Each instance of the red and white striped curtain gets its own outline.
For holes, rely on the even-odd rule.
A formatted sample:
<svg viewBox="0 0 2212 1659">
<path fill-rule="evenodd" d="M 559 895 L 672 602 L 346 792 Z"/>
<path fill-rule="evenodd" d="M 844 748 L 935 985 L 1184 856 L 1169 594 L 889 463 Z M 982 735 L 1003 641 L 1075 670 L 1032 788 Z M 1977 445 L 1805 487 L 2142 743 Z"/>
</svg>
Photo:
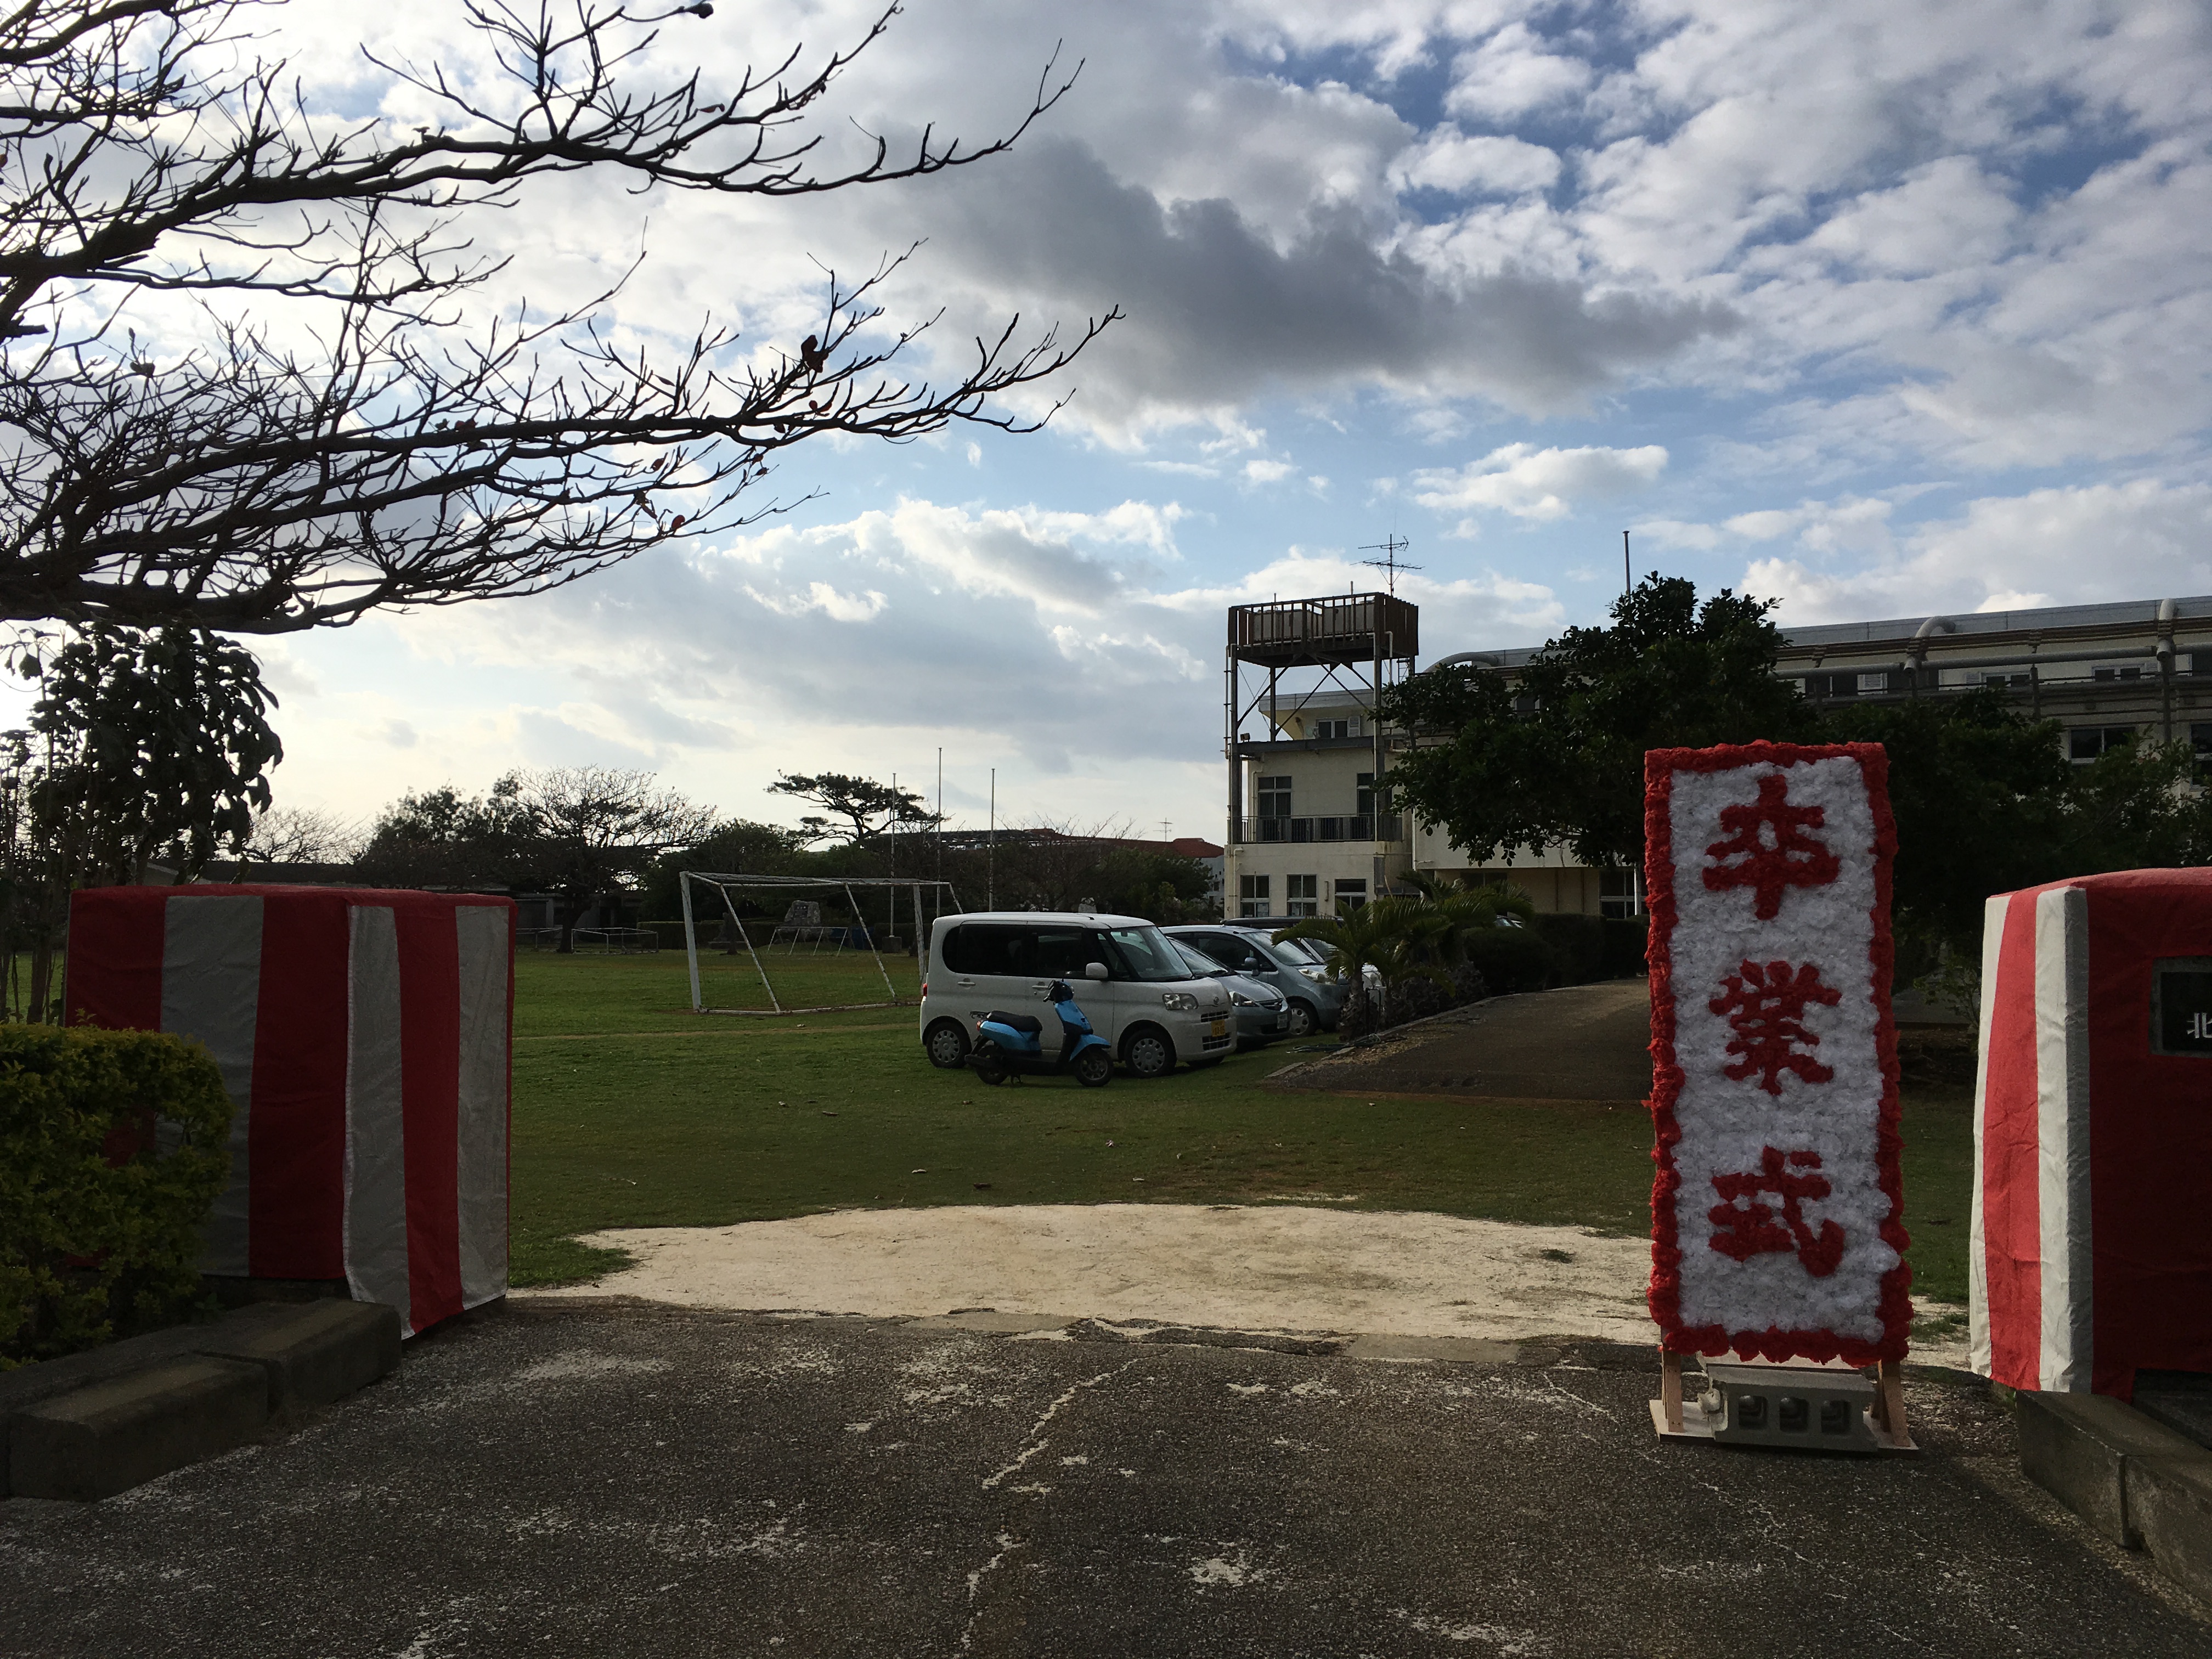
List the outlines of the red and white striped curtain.
<svg viewBox="0 0 2212 1659">
<path fill-rule="evenodd" d="M 2088 877 L 1991 897 L 1985 911 L 1970 1257 L 1970 1341 L 1974 1370 L 2012 1388 L 2131 1395 L 2136 1369 L 2212 1370 L 2212 1234 L 2203 1219 L 2212 1197 L 2212 869 L 2142 870 Z"/>
<path fill-rule="evenodd" d="M 198 1037 L 218 1064 L 234 1103 L 231 1182 L 210 1213 L 202 1269 L 215 1275 L 347 1281 L 355 1297 L 397 1306 L 410 1334 L 507 1291 L 513 902 L 503 898 L 348 889 L 211 885 L 88 890 L 73 896 L 65 1003 L 69 1018 L 113 1029 L 158 1030 Z"/>
</svg>

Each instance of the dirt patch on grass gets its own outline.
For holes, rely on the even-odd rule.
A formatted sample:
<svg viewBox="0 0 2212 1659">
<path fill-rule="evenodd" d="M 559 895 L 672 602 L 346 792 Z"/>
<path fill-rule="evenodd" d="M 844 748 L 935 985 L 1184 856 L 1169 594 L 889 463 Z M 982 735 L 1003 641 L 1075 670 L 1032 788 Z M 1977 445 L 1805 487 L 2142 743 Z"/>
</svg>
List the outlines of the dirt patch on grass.
<svg viewBox="0 0 2212 1659">
<path fill-rule="evenodd" d="M 1420 1213 L 1348 1212 L 1296 1205 L 1237 1206 L 1108 1204 L 855 1211 L 720 1228 L 629 1229 L 592 1234 L 584 1243 L 630 1252 L 636 1265 L 587 1284 L 517 1295 L 596 1297 L 617 1294 L 698 1307 L 924 1316 L 965 1309 L 1268 1329 L 1506 1339 L 1559 1334 L 1644 1341 L 1653 1330 L 1643 1302 L 1650 1247 L 1642 1237 L 1605 1237 L 1584 1228 L 1528 1226 Z"/>
</svg>

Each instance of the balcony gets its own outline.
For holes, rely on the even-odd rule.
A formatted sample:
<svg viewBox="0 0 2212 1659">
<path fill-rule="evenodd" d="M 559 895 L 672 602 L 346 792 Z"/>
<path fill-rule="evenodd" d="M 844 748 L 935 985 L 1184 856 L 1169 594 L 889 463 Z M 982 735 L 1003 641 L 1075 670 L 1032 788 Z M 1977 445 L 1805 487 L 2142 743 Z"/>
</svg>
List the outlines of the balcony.
<svg viewBox="0 0 2212 1659">
<path fill-rule="evenodd" d="M 1378 820 L 1371 815 L 1351 815 L 1331 817 L 1261 817 L 1247 820 L 1237 827 L 1237 840 L 1245 842 L 1282 843 L 1382 842 L 1394 842 L 1402 839 L 1402 819 L 1399 814 L 1385 814 Z"/>
</svg>

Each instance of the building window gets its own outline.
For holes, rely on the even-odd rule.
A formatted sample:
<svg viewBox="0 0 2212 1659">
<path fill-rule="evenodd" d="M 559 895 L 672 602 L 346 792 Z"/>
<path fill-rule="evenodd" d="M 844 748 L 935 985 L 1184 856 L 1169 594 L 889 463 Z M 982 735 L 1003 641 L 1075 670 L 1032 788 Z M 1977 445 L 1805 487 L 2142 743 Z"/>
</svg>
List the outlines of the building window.
<svg viewBox="0 0 2212 1659">
<path fill-rule="evenodd" d="M 2092 676 L 2094 682 L 2137 681 L 2143 678 L 2144 669 L 2139 665 L 2120 666 L 2100 666 L 2093 668 Z"/>
<path fill-rule="evenodd" d="M 1370 817 L 1374 811 L 1374 788 L 1375 775 L 1370 772 L 1362 772 L 1356 775 L 1356 814 L 1362 817 Z"/>
<path fill-rule="evenodd" d="M 1641 872 L 1632 868 L 1623 869 L 1601 869 L 1600 873 L 1600 915 L 1606 918 L 1627 919 L 1644 913 Z"/>
<path fill-rule="evenodd" d="M 1291 778 L 1285 776 L 1261 776 L 1257 781 L 1256 801 L 1258 816 L 1263 819 L 1286 817 L 1291 816 Z"/>
<path fill-rule="evenodd" d="M 1270 907 L 1270 876 L 1264 874 L 1239 874 L 1239 915 L 1244 916 L 1264 916 L 1272 914 Z"/>
<path fill-rule="evenodd" d="M 1361 736 L 1361 724 L 1358 719 L 1338 718 L 1310 721 L 1307 727 L 1310 737 L 1323 739 L 1356 738 Z"/>
<path fill-rule="evenodd" d="M 1335 908 L 1341 914 L 1364 907 L 1367 901 L 1367 881 L 1364 878 L 1337 878 L 1334 884 Z"/>
<path fill-rule="evenodd" d="M 1316 916 L 1318 913 L 1318 877 L 1312 874 L 1291 874 L 1286 877 L 1286 897 L 1284 914 L 1294 917 Z"/>
<path fill-rule="evenodd" d="M 2013 673 L 1988 673 L 1982 676 L 1982 684 L 1986 687 L 1997 689 L 2024 688 L 2031 685 L 2031 676 L 2025 672 Z"/>
<path fill-rule="evenodd" d="M 2135 741 L 2139 733 L 2135 726 L 2074 727 L 2067 732 L 2069 759 L 2081 763 L 2093 762 L 2103 755 L 2126 746 Z"/>
<path fill-rule="evenodd" d="M 1876 672 L 1848 672 L 1811 674 L 1803 678 L 1805 696 L 1818 699 L 1883 694 L 1909 690 L 1909 676 L 1905 672 L 1884 670 Z"/>
</svg>

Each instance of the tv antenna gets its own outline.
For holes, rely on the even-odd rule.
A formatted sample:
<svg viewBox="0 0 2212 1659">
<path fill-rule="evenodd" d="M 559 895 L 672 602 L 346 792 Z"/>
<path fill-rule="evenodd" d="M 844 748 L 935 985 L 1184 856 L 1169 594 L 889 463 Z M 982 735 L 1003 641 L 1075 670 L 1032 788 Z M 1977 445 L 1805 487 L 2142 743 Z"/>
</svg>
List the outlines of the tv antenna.
<svg viewBox="0 0 2212 1659">
<path fill-rule="evenodd" d="M 1419 571 L 1423 567 L 1401 562 L 1396 556 L 1411 545 L 1408 540 L 1395 536 L 1395 532 L 1386 536 L 1385 544 L 1362 546 L 1359 550 L 1384 552 L 1385 559 L 1360 562 L 1363 565 L 1384 570 L 1389 592 L 1395 598 L 1395 577 L 1400 571 Z"/>
</svg>

